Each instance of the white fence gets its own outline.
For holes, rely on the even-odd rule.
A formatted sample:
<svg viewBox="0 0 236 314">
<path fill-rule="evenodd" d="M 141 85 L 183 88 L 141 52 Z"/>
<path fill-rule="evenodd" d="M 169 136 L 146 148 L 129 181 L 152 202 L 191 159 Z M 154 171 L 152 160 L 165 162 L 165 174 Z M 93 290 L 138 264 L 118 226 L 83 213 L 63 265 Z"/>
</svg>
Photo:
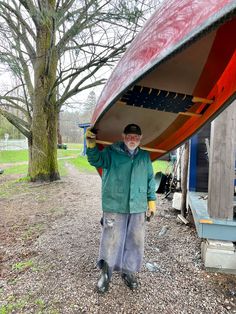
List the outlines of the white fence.
<svg viewBox="0 0 236 314">
<path fill-rule="evenodd" d="M 0 151 L 3 150 L 19 150 L 28 149 L 28 143 L 26 139 L 22 139 L 24 140 L 0 140 Z"/>
</svg>

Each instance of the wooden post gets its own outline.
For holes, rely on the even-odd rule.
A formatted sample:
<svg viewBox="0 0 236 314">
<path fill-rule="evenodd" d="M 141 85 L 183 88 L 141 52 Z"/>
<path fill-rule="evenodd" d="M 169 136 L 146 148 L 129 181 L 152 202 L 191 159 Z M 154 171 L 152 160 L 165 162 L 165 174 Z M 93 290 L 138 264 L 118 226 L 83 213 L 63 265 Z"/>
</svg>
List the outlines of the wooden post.
<svg viewBox="0 0 236 314">
<path fill-rule="evenodd" d="M 234 180 L 235 147 L 236 129 L 236 101 L 235 101 L 212 122 L 210 144 L 209 174 L 208 189 L 208 212 L 210 217 L 214 218 L 229 219 L 233 219 L 233 202 Z"/>
<path fill-rule="evenodd" d="M 187 210 L 186 205 L 187 189 L 188 173 L 189 155 L 189 141 L 187 141 L 184 145 L 183 164 L 183 168 L 181 182 L 181 186 L 182 194 L 180 210 L 181 210 L 181 215 L 184 217 L 186 217 Z"/>
</svg>

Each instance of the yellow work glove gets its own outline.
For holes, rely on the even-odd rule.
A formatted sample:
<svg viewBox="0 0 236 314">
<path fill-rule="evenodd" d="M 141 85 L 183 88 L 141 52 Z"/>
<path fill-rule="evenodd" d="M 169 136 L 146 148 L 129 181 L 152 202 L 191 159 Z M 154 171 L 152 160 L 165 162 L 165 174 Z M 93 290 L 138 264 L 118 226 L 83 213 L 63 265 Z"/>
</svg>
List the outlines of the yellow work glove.
<svg viewBox="0 0 236 314">
<path fill-rule="evenodd" d="M 87 128 L 85 135 L 86 140 L 86 144 L 88 148 L 94 148 L 96 145 L 96 134 L 94 134 L 91 130 L 91 128 Z"/>
<path fill-rule="evenodd" d="M 153 217 L 156 211 L 156 202 L 154 201 L 148 201 L 148 209 L 146 213 L 146 217 L 148 221 L 150 221 L 150 217 L 151 219 L 152 215 Z"/>
</svg>

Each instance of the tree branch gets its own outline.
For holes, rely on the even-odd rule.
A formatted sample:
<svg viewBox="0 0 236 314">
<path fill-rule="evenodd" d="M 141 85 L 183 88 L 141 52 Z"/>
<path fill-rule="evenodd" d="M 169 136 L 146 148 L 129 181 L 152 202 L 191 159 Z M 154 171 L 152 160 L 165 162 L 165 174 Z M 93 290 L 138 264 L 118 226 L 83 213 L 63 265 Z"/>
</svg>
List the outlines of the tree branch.
<svg viewBox="0 0 236 314">
<path fill-rule="evenodd" d="M 32 20 L 34 23 L 36 28 L 38 28 L 39 23 L 38 18 L 38 13 L 36 8 L 32 0 L 19 0 L 19 1 L 24 7 L 32 19 Z"/>
<path fill-rule="evenodd" d="M 28 138 L 30 138 L 31 135 L 30 130 L 30 125 L 25 121 L 16 116 L 11 113 L 4 110 L 0 108 L 0 114 L 3 116 L 12 124 L 23 134 Z"/>
<path fill-rule="evenodd" d="M 100 79 L 102 80 L 96 80 L 96 81 L 92 83 L 82 87 L 83 88 L 79 88 L 79 86 L 77 86 L 75 87 L 66 94 L 65 97 L 61 97 L 60 99 L 56 104 L 58 108 L 62 108 L 61 107 L 66 101 L 68 99 L 75 95 L 84 90 L 89 89 L 96 86 L 102 85 L 104 84 L 106 80 L 104 79 Z"/>
<path fill-rule="evenodd" d="M 8 108 L 12 108 L 17 110 L 21 112 L 29 119 L 31 119 L 30 112 L 27 110 L 22 106 L 16 103 L 15 101 L 17 101 L 21 102 L 20 98 L 12 96 L 0 96 L 0 106 L 3 106 Z M 6 103 L 3 103 L 2 100 L 7 101 Z"/>
<path fill-rule="evenodd" d="M 91 25 L 95 25 L 94 22 L 91 22 L 98 12 L 105 6 L 110 2 L 108 1 L 104 2 L 100 7 L 91 14 L 88 17 L 88 12 L 90 7 L 94 4 L 94 0 L 91 0 L 85 7 L 84 5 L 82 12 L 70 28 L 66 31 L 64 35 L 58 43 L 57 46 L 57 50 L 61 55 L 61 51 L 63 51 L 66 45 L 79 31 L 83 30 L 86 25 L 86 29 L 87 28 L 91 27 Z"/>
<path fill-rule="evenodd" d="M 26 49 L 28 53 L 32 63 L 33 64 L 36 57 L 36 54 L 34 49 L 27 37 L 28 36 L 25 36 L 20 32 L 19 27 L 15 24 L 11 18 L 11 17 L 5 10 L 4 12 L 0 13 L 0 14 L 7 24 L 13 33 L 13 35 L 17 36 L 21 42 L 22 42 Z"/>
<path fill-rule="evenodd" d="M 34 32 L 33 31 L 33 30 L 26 22 L 23 18 L 20 12 L 19 8 L 18 6 L 18 11 L 11 7 L 11 6 L 4 2 L 0 1 L 0 7 L 1 5 L 3 6 L 9 11 L 13 13 L 16 17 L 16 18 L 20 23 L 28 32 L 32 37 L 35 41 L 36 37 L 36 36 Z M 14 0 L 14 3 L 16 6 L 15 2 Z"/>
<path fill-rule="evenodd" d="M 31 102 L 32 104 L 33 102 L 34 88 L 32 83 L 29 71 L 29 68 L 26 63 L 20 49 L 18 50 L 19 56 L 19 60 L 21 64 L 23 71 L 24 81 L 27 87 L 27 88 Z"/>
</svg>

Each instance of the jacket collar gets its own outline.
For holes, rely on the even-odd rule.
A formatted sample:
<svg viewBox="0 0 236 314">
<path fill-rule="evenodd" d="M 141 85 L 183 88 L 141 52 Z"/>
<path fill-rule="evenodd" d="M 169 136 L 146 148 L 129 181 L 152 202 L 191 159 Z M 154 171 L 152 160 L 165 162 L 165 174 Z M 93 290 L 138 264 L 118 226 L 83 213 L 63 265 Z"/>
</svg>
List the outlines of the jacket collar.
<svg viewBox="0 0 236 314">
<path fill-rule="evenodd" d="M 134 154 L 130 154 L 130 153 L 127 147 L 124 143 L 123 141 L 120 141 L 116 142 L 110 146 L 111 149 L 119 153 L 127 155 L 131 157 L 132 158 L 137 155 L 140 149 L 139 147 L 136 148 Z"/>
<path fill-rule="evenodd" d="M 139 150 L 139 147 L 138 147 L 135 149 L 133 154 L 131 153 L 130 152 L 128 148 L 125 144 L 126 143 L 122 142 L 123 150 L 126 154 L 127 154 L 132 158 L 134 158 L 135 154 L 136 156 Z"/>
</svg>

